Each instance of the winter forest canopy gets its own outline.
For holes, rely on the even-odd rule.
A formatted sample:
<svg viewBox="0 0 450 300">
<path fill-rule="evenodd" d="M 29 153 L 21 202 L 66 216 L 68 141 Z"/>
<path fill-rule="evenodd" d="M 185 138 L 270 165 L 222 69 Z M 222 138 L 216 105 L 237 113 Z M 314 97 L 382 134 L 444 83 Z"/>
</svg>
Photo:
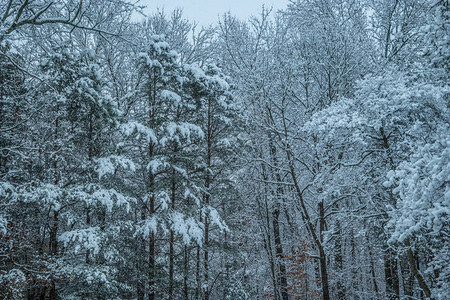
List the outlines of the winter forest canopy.
<svg viewBox="0 0 450 300">
<path fill-rule="evenodd" d="M 143 11 L 142 3 L 122 0 L 0 0 L 0 299 L 327 299 L 450 299 L 450 69 L 450 0 L 291 0 L 286 8 L 277 12 L 263 7 L 260 14 L 243 21 L 225 12 L 213 26 L 201 27 L 184 17 L 181 10 L 152 12 L 140 22 L 134 17 Z"/>
</svg>

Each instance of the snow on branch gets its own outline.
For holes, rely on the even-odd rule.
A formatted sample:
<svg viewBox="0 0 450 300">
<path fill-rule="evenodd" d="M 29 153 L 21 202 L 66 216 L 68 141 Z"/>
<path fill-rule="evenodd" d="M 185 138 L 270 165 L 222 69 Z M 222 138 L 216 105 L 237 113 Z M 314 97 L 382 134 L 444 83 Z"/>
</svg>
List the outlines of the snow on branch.
<svg viewBox="0 0 450 300">
<path fill-rule="evenodd" d="M 95 169 L 100 179 L 104 176 L 108 174 L 114 174 L 118 167 L 120 167 L 123 169 L 128 169 L 133 172 L 136 170 L 136 166 L 133 161 L 124 157 L 116 155 L 111 155 L 111 156 L 100 158 L 93 160 L 95 161 L 97 165 Z"/>
</svg>

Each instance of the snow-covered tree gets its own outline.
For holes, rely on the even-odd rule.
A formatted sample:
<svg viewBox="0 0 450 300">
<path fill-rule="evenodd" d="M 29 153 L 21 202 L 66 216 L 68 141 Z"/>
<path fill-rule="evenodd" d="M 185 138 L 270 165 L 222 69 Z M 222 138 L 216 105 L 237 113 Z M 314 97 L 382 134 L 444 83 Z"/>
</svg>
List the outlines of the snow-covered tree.
<svg viewBox="0 0 450 300">
<path fill-rule="evenodd" d="M 449 0 L 332 0 L 294 0 L 278 12 L 262 7 L 260 15 L 241 20 L 226 12 L 214 26 L 199 28 L 195 21 L 184 18 L 181 8 L 167 14 L 162 10 L 148 13 L 144 21 L 136 21 L 143 11 L 139 1 L 115 0 L 0 0 L 0 298 L 10 299 L 308 299 L 446 299 L 449 292 L 449 121 Z"/>
</svg>

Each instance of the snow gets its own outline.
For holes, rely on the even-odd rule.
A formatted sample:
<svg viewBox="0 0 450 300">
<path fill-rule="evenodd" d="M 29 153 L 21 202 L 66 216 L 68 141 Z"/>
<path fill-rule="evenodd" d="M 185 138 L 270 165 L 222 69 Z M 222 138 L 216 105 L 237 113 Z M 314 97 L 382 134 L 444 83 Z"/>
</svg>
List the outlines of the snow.
<svg viewBox="0 0 450 300">
<path fill-rule="evenodd" d="M 157 200 L 160 204 L 160 209 L 163 210 L 163 211 L 168 209 L 171 202 L 171 200 L 169 196 L 166 191 L 160 191 L 157 196 Z"/>
<path fill-rule="evenodd" d="M 104 176 L 108 174 L 114 174 L 117 168 L 120 167 L 123 169 L 127 169 L 133 172 L 136 171 L 136 166 L 133 161 L 122 156 L 114 155 L 109 155 L 111 156 L 94 159 L 94 162 L 98 165 L 96 165 L 95 169 L 100 179 Z"/>
<path fill-rule="evenodd" d="M 124 135 L 129 136 L 137 132 L 138 138 L 143 134 L 147 141 L 151 141 L 156 144 L 158 143 L 158 140 L 153 129 L 150 128 L 138 122 L 134 121 L 130 121 L 130 122 L 123 124 L 121 124 L 120 129 Z"/>
<path fill-rule="evenodd" d="M 177 93 L 167 90 L 162 90 L 161 93 L 161 97 L 164 99 L 171 101 L 174 105 L 174 106 L 178 106 L 181 102 L 181 98 Z"/>
<path fill-rule="evenodd" d="M 172 166 L 174 170 L 184 177 L 186 179 L 188 179 L 188 175 L 186 170 L 183 168 L 178 167 L 174 165 Z"/>
<path fill-rule="evenodd" d="M 304 128 L 307 132 L 319 131 L 325 133 L 329 136 L 333 136 L 338 129 L 354 129 L 361 128 L 363 125 L 368 123 L 366 116 L 358 111 L 355 99 L 343 99 L 327 108 L 322 110 L 312 116 L 309 121 L 305 123 Z"/>
<path fill-rule="evenodd" d="M 163 52 L 168 51 L 170 46 L 169 45 L 165 40 L 165 36 L 163 35 L 154 35 L 151 37 L 152 41 L 150 45 L 155 50 L 158 55 L 161 55 Z"/>
<path fill-rule="evenodd" d="M 88 285 L 92 285 L 92 284 L 101 282 L 102 283 L 107 283 L 108 281 L 107 277 L 105 273 L 98 270 L 96 270 L 92 272 L 89 272 L 85 278 L 85 282 L 86 281 Z"/>
<path fill-rule="evenodd" d="M 284 12 L 261 9 L 262 14 L 243 22 L 226 13 L 215 27 L 200 29 L 177 12 L 169 16 L 161 10 L 141 23 L 129 22 L 139 1 L 3 1 L 12 5 L 0 29 L 1 110 L 0 141 L 0 296 L 18 300 L 54 287 L 58 299 L 114 299 L 150 296 L 152 289 L 158 297 L 168 296 L 166 288 L 172 281 L 179 297 L 185 275 L 190 295 L 210 293 L 211 298 L 238 299 L 274 297 L 283 292 L 276 283 L 287 282 L 290 298 L 318 298 L 325 290 L 317 263 L 329 269 L 329 287 L 332 297 L 342 292 L 356 298 L 379 299 L 391 291 L 386 265 L 397 261 L 399 299 L 406 293 L 417 298 L 423 294 L 408 265 L 405 241 L 409 241 L 420 272 L 436 298 L 447 299 L 450 289 L 450 226 L 450 148 L 448 63 L 449 11 L 442 1 L 398 1 L 317 1 L 291 1 Z M 83 4 L 75 21 L 79 29 L 60 22 L 41 26 L 31 23 L 74 17 L 79 3 Z M 286 266 L 283 275 L 275 249 L 283 248 Z M 187 269 L 195 273 L 197 263 L 201 263 L 202 282 L 197 282 L 195 274 L 183 274 Z M 278 210 L 281 240 L 273 229 Z M 303 282 L 308 295 L 293 295 Z M 296 253 L 300 249 L 310 261 L 299 262 Z M 388 25 L 392 25 L 391 39 L 382 39 Z M 321 211 L 325 213 L 326 229 L 319 227 Z M 155 233 L 155 251 L 149 251 L 151 234 Z M 208 235 L 209 249 L 200 246 Z M 175 248 L 168 245 L 173 231 Z M 60 244 L 51 245 L 55 233 Z M 329 259 L 317 259 L 318 251 Z M 154 270 L 148 269 L 154 258 Z"/>
<path fill-rule="evenodd" d="M 397 241 L 401 242 L 415 234 L 425 230 L 434 235 L 439 235 L 446 221 L 450 215 L 450 176 L 450 136 L 447 132 L 443 137 L 432 144 L 426 144 L 418 149 L 412 157 L 410 161 L 403 162 L 396 170 L 388 173 L 388 180 L 383 184 L 386 186 L 394 186 L 394 191 L 399 197 L 398 209 L 394 210 L 391 220 L 387 226 L 394 229 L 390 241 L 392 242 Z"/>
<path fill-rule="evenodd" d="M 199 206 L 200 206 L 201 201 L 194 193 L 193 194 L 189 188 L 186 188 L 183 195 L 186 200 L 188 199 L 192 199 L 194 200 L 196 205 Z"/>
<path fill-rule="evenodd" d="M 160 143 L 164 146 L 167 142 L 172 140 L 180 142 L 180 137 L 185 139 L 190 144 L 192 136 L 200 138 L 204 138 L 204 133 L 202 129 L 198 126 L 194 124 L 185 122 L 167 122 L 164 127 L 164 131 L 168 134 L 161 138 Z"/>
<path fill-rule="evenodd" d="M 128 197 L 125 196 L 113 189 L 99 189 L 101 190 L 96 190 L 92 195 L 92 199 L 96 202 L 100 203 L 102 206 L 106 207 L 108 212 L 111 212 L 114 206 L 118 207 L 125 206 L 128 212 L 130 209 L 130 203 L 133 202 L 132 198 Z"/>
<path fill-rule="evenodd" d="M 0 233 L 2 234 L 6 234 L 7 232 L 7 230 L 8 220 L 5 218 L 6 217 L 0 214 Z"/>
<path fill-rule="evenodd" d="M 101 159 L 96 159 L 97 167 L 96 165 L 95 171 L 97 172 L 98 176 L 100 179 L 104 176 L 108 174 L 114 174 L 116 168 L 113 162 L 108 158 L 99 158 Z"/>
<path fill-rule="evenodd" d="M 225 231 L 229 232 L 230 231 L 228 227 L 225 222 L 224 222 L 220 216 L 220 215 L 216 209 L 210 206 L 208 206 L 203 209 L 203 214 L 207 213 L 209 217 L 211 224 L 214 224 L 218 226 L 220 230 L 221 231 Z"/>
<path fill-rule="evenodd" d="M 64 196 L 65 190 L 56 185 L 50 184 L 43 184 L 36 187 L 29 187 L 31 188 L 24 187 L 17 193 L 19 198 L 25 201 L 30 202 L 39 202 L 50 208 L 54 211 L 59 211 L 61 207 L 61 202 Z"/>
<path fill-rule="evenodd" d="M 147 168 L 147 170 L 153 172 L 151 173 L 156 174 L 158 171 L 163 169 L 169 166 L 169 163 L 163 158 L 155 158 L 157 159 L 153 159 L 148 163 Z"/>
<path fill-rule="evenodd" d="M 233 146 L 237 144 L 237 138 L 235 137 L 224 137 L 226 138 L 222 138 L 218 141 L 218 145 L 225 147 L 229 147 Z"/>
<path fill-rule="evenodd" d="M 18 285 L 26 281 L 27 279 L 24 273 L 19 269 L 14 268 L 12 269 L 11 269 L 6 272 L 2 272 L 2 274 L 0 274 L 0 284 L 4 284 L 9 286 L 13 286 Z"/>
<path fill-rule="evenodd" d="M 157 219 L 153 217 L 151 217 L 146 219 L 145 219 L 142 224 L 138 226 L 136 232 L 135 237 L 137 233 L 138 234 L 142 235 L 144 238 L 148 238 L 149 237 L 151 233 L 155 233 L 157 232 L 158 222 L 157 224 Z"/>
<path fill-rule="evenodd" d="M 73 244 L 75 245 L 74 249 L 75 253 L 79 253 L 82 250 L 90 250 L 94 254 L 98 254 L 100 250 L 101 236 L 100 229 L 97 227 L 89 227 L 91 228 L 79 229 L 63 232 L 58 238 L 59 241 L 63 242 L 65 247 L 68 247 L 69 244 Z"/>
<path fill-rule="evenodd" d="M 189 65 L 185 65 L 184 67 L 185 71 L 186 71 L 194 76 L 194 78 L 198 80 L 205 79 L 206 79 L 206 75 L 203 69 L 202 69 L 198 66 L 195 64 L 191 64 Z"/>
<path fill-rule="evenodd" d="M 171 224 L 170 228 L 177 234 L 181 235 L 184 244 L 189 245 L 193 239 L 198 245 L 201 245 L 203 240 L 204 233 L 203 232 L 203 228 L 202 224 L 198 223 L 194 218 L 190 217 L 185 217 L 184 214 L 174 211 L 176 212 L 172 212 L 170 220 L 171 220 Z"/>
<path fill-rule="evenodd" d="M 156 68 L 161 69 L 163 68 L 161 63 L 159 60 L 150 58 L 150 57 L 147 53 L 143 53 L 143 52 L 138 54 L 138 59 L 139 59 L 145 62 L 146 67 L 151 68 Z"/>
<path fill-rule="evenodd" d="M 218 86 L 220 89 L 224 91 L 229 89 L 230 86 L 229 85 L 225 80 L 217 75 L 215 75 L 209 78 L 209 80 L 210 84 Z"/>
<path fill-rule="evenodd" d="M 12 194 L 15 190 L 13 186 L 13 185 L 8 182 L 3 181 L 1 182 L 0 183 L 0 197 L 5 197 Z"/>
</svg>

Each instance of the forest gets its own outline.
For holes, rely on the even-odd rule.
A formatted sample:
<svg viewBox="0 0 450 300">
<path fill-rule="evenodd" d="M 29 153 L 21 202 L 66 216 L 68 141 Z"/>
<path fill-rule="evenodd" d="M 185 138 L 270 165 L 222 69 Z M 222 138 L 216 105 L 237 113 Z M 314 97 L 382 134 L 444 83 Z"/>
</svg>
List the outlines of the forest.
<svg viewBox="0 0 450 300">
<path fill-rule="evenodd" d="M 209 27 L 184 17 L 182 9 L 145 13 L 143 0 L 0 0 L 0 299 L 191 299 L 216 300 L 273 299 L 278 300 L 343 299 L 450 299 L 450 0 L 293 0 L 281 11 L 261 6 L 260 13 L 243 21 L 226 11 Z"/>
</svg>

